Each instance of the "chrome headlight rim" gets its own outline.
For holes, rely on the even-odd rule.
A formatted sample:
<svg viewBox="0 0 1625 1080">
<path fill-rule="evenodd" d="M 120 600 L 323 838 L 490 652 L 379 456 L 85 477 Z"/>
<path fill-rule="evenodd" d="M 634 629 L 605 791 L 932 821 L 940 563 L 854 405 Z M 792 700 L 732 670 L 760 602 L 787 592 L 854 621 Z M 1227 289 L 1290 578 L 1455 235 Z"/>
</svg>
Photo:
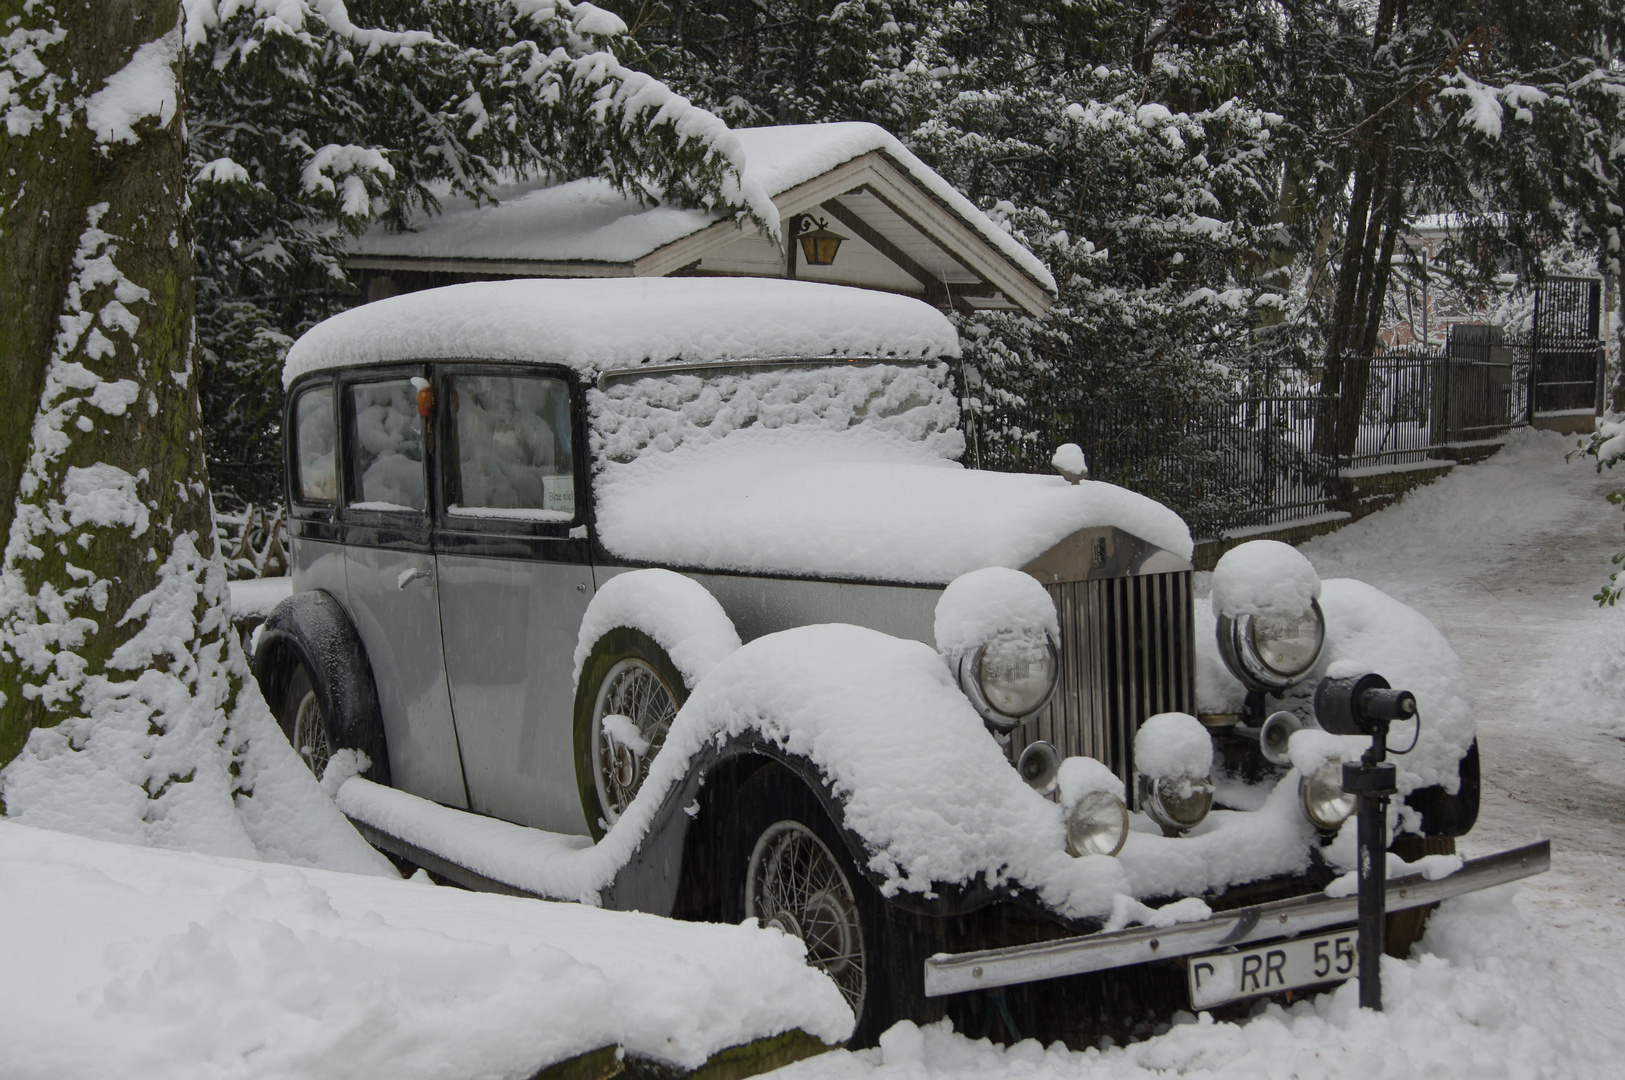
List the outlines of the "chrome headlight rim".
<svg viewBox="0 0 1625 1080">
<path fill-rule="evenodd" d="M 1215 788 L 1210 778 L 1170 777 L 1153 777 L 1142 774 L 1139 778 L 1139 801 L 1142 809 L 1162 830 L 1165 836 L 1183 835 L 1201 825 L 1211 811 Z M 1189 785 L 1190 795 L 1177 796 L 1174 791 L 1175 785 Z M 1192 805 L 1184 808 L 1179 804 L 1188 799 Z"/>
<path fill-rule="evenodd" d="M 1048 631 L 1043 632 L 1045 645 L 1049 653 L 1051 674 L 1049 687 L 1036 706 L 1018 716 L 1004 713 L 989 702 L 981 684 L 981 661 L 988 646 L 1002 634 L 1019 631 L 1014 627 L 992 636 L 985 642 L 961 657 L 958 666 L 958 681 L 962 691 L 985 722 L 1000 731 L 1008 731 L 1035 717 L 1047 707 L 1058 689 L 1060 676 L 1060 660 L 1058 643 Z"/>
<path fill-rule="evenodd" d="M 1318 600 L 1311 600 L 1309 611 L 1315 622 L 1317 644 L 1308 662 L 1295 672 L 1283 672 L 1272 667 L 1259 652 L 1253 634 L 1255 615 L 1232 616 L 1220 615 L 1217 621 L 1217 640 L 1222 658 L 1232 674 L 1250 690 L 1268 693 L 1279 693 L 1304 681 L 1314 670 L 1324 652 L 1326 641 L 1326 621 Z"/>
<path fill-rule="evenodd" d="M 1084 795 L 1068 809 L 1065 820 L 1067 849 L 1070 854 L 1079 858 L 1097 855 L 1116 857 L 1125 845 L 1130 831 L 1131 819 L 1127 807 L 1120 798 L 1108 791 L 1098 790 Z M 1086 830 L 1085 825 L 1099 826 L 1098 830 Z"/>
<path fill-rule="evenodd" d="M 1317 830 L 1329 833 L 1338 831 L 1357 809 L 1357 798 L 1342 788 L 1342 762 L 1336 758 L 1325 762 L 1310 775 L 1299 775 L 1299 804 L 1306 818 Z"/>
</svg>

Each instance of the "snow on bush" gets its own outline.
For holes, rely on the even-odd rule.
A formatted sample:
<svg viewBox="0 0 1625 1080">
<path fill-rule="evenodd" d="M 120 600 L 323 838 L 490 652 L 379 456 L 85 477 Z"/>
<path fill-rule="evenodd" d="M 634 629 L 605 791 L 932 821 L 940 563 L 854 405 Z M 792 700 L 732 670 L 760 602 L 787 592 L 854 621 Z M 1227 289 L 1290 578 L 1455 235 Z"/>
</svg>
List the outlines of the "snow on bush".
<svg viewBox="0 0 1625 1080">
<path fill-rule="evenodd" d="M 686 922 L 360 876 L 107 844 L 0 821 L 0 918 L 28 932 L 12 935 L 0 957 L 0 980 L 29 992 L 10 995 L 0 1021 L 7 1077 L 98 1076 L 113 1061 L 130 1078 L 250 1076 L 437 1078 L 523 1076 L 578 1053 L 612 1045 L 681 1068 L 695 1068 L 717 1051 L 798 1027 L 830 1043 L 849 1035 L 853 1018 L 835 984 L 805 964 L 803 943 L 775 930 Z"/>
<path fill-rule="evenodd" d="M 1212 602 L 1215 612 L 1233 617 L 1258 614 L 1267 611 L 1294 612 L 1306 610 L 1321 593 L 1321 581 L 1309 560 L 1289 544 L 1271 540 L 1256 540 L 1237 546 L 1221 557 L 1212 573 Z"/>
<path fill-rule="evenodd" d="M 594 644 L 609 631 L 621 627 L 638 630 L 652 638 L 667 654 L 691 690 L 720 661 L 741 646 L 737 631 L 717 600 L 703 586 L 689 578 L 664 569 L 640 569 L 616 575 L 600 586 L 584 614 L 573 659 L 573 682 L 579 682 L 581 672 Z"/>
<path fill-rule="evenodd" d="M 1134 741 L 1134 762 L 1136 770 L 1143 775 L 1160 778 L 1206 778 L 1212 769 L 1212 739 L 1206 729 L 1195 717 L 1181 713 L 1161 713 L 1148 718 L 1139 728 Z"/>
<path fill-rule="evenodd" d="M 944 590 L 935 607 L 934 638 L 937 648 L 945 657 L 956 658 L 973 651 L 1002 631 L 1033 631 L 1046 634 L 1058 644 L 1060 637 L 1058 618 L 1053 601 L 1043 586 L 1031 575 L 1005 567 L 988 567 L 958 576 Z"/>
</svg>

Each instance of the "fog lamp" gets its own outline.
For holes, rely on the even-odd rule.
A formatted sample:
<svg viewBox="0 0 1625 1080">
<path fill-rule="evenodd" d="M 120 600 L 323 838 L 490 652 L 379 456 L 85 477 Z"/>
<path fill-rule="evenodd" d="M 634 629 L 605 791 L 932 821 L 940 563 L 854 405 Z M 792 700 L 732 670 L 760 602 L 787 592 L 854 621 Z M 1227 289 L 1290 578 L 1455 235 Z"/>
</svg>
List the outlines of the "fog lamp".
<svg viewBox="0 0 1625 1080">
<path fill-rule="evenodd" d="M 1356 809 L 1356 796 L 1344 791 L 1342 780 L 1342 761 L 1333 759 L 1323 763 L 1313 774 L 1300 778 L 1299 788 L 1300 800 L 1305 815 L 1316 828 L 1328 831 L 1337 830 Z"/>
<path fill-rule="evenodd" d="M 1081 797 L 1068 813 L 1066 821 L 1067 850 L 1074 856 L 1099 855 L 1113 856 L 1119 853 L 1124 845 L 1129 831 L 1129 814 L 1123 802 L 1114 795 L 1105 791 L 1096 791 Z"/>
<path fill-rule="evenodd" d="M 1166 836 L 1177 836 L 1199 825 L 1211 810 L 1214 792 L 1213 785 L 1208 780 L 1182 777 L 1153 777 L 1142 775 L 1139 779 L 1139 795 L 1142 808 L 1160 826 Z"/>
</svg>

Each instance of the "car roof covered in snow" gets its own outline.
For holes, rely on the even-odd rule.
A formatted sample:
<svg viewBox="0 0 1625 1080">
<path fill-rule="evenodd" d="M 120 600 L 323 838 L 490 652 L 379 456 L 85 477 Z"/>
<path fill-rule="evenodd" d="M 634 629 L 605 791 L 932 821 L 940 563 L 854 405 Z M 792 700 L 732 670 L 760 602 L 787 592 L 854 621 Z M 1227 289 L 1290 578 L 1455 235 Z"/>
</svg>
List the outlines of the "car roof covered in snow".
<svg viewBox="0 0 1625 1080">
<path fill-rule="evenodd" d="M 462 358 L 562 364 L 588 375 L 646 364 L 788 357 L 888 357 L 929 359 L 959 355 L 957 332 L 941 311 L 910 297 L 836 285 L 767 278 L 619 278 L 615 279 L 527 279 L 470 283 L 404 294 L 356 307 L 322 322 L 303 335 L 288 352 L 283 374 L 284 387 L 307 373 L 339 367 Z"/>
</svg>

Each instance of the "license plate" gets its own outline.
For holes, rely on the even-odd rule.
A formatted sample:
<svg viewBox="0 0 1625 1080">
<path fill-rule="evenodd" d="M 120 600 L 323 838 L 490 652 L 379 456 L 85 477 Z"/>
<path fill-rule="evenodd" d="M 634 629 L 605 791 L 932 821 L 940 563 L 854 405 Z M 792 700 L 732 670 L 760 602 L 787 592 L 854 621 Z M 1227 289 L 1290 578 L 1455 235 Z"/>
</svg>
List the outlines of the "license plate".
<svg viewBox="0 0 1625 1080">
<path fill-rule="evenodd" d="M 1355 973 L 1357 962 L 1357 934 L 1354 927 L 1318 936 L 1289 940 L 1239 951 L 1190 957 L 1187 962 L 1188 981 L 1193 1009 L 1204 1009 L 1232 1001 L 1303 987 L 1345 980 Z"/>
</svg>

